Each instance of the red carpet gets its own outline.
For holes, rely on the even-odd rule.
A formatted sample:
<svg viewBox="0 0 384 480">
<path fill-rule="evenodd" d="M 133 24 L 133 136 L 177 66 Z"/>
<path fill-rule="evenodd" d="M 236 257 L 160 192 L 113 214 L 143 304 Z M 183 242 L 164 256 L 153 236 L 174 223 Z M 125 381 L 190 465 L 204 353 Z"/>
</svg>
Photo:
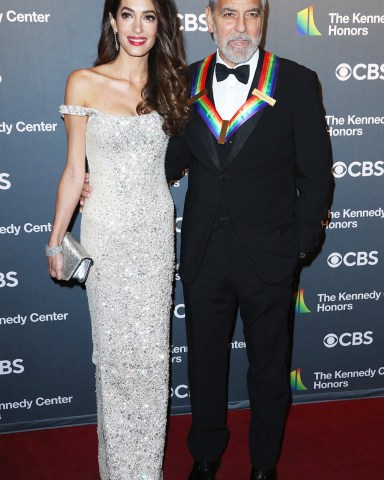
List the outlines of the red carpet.
<svg viewBox="0 0 384 480">
<path fill-rule="evenodd" d="M 301 405 L 295 406 L 291 409 L 283 451 L 278 470 L 280 480 L 384 480 L 384 398 Z M 0 435 L 0 480 L 98 480 L 97 459 L 97 442 L 95 426 L 84 426 L 4 435 Z M 218 475 L 218 480 L 249 480 L 249 472 L 247 442 L 247 426 L 249 415 L 247 410 L 229 412 L 229 425 L 231 432 L 231 440 L 222 462 L 222 466 Z M 185 440 L 190 420 L 190 416 L 177 416 L 170 419 L 167 450 L 165 460 L 165 480 L 186 480 L 192 461 L 186 447 Z"/>
</svg>

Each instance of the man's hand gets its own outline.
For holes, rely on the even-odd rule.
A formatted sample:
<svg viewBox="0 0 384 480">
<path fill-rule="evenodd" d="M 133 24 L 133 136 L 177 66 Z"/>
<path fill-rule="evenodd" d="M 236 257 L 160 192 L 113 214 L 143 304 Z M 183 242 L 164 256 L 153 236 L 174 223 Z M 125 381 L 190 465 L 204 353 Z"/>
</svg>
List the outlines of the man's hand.
<svg viewBox="0 0 384 480">
<path fill-rule="evenodd" d="M 92 188 L 89 183 L 89 173 L 87 173 L 85 177 L 83 188 L 81 193 L 80 202 L 80 209 L 79 209 L 81 213 L 83 212 L 83 208 L 85 204 L 86 199 L 90 197 L 92 190 Z"/>
</svg>

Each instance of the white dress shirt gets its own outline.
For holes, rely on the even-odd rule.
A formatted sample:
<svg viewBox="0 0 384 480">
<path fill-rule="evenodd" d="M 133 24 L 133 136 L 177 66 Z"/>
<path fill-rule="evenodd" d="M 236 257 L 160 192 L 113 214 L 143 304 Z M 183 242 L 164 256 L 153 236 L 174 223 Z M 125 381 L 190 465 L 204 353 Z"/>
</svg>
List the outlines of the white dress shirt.
<svg viewBox="0 0 384 480">
<path fill-rule="evenodd" d="M 247 62 L 243 64 L 239 64 L 236 68 L 241 65 L 250 65 L 250 76 L 247 84 L 244 84 L 238 81 L 234 75 L 229 75 L 224 81 L 218 82 L 216 76 L 216 70 L 214 73 L 212 86 L 215 105 L 216 109 L 223 120 L 230 120 L 239 108 L 246 102 L 249 92 L 256 70 L 259 58 L 259 48 L 252 58 Z M 231 68 L 221 57 L 218 50 L 216 58 L 216 63 L 221 63 Z"/>
</svg>

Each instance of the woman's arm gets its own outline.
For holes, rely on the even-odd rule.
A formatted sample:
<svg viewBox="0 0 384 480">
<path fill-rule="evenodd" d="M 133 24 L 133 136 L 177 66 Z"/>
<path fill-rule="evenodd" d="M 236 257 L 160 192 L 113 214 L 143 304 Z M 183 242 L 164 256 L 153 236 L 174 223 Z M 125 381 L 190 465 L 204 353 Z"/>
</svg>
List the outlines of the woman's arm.
<svg viewBox="0 0 384 480">
<path fill-rule="evenodd" d="M 51 235 L 48 244 L 49 248 L 61 245 L 64 236 L 66 232 L 74 211 L 78 203 L 85 177 L 86 137 L 86 126 L 88 117 L 84 116 L 66 115 L 64 119 L 67 137 L 67 162 L 59 183 L 57 195 L 54 220 Z M 84 77 L 80 71 L 72 73 L 68 79 L 65 96 L 65 104 L 82 106 L 86 104 L 83 92 Z M 59 280 L 62 278 L 63 262 L 63 258 L 61 253 L 48 257 L 48 270 L 51 276 Z"/>
</svg>

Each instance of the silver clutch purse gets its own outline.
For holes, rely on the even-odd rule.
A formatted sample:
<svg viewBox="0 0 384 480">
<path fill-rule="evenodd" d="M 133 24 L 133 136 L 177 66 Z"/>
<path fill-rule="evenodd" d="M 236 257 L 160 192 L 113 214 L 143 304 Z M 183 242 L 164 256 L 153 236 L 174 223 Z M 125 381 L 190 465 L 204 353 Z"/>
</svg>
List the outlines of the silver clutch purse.
<svg viewBox="0 0 384 480">
<path fill-rule="evenodd" d="M 70 232 L 67 232 L 64 237 L 62 243 L 62 252 L 64 260 L 63 274 L 62 275 L 64 281 L 72 280 L 76 280 L 82 283 L 86 281 L 90 268 L 93 264 L 93 261 L 86 251 Z"/>
</svg>

